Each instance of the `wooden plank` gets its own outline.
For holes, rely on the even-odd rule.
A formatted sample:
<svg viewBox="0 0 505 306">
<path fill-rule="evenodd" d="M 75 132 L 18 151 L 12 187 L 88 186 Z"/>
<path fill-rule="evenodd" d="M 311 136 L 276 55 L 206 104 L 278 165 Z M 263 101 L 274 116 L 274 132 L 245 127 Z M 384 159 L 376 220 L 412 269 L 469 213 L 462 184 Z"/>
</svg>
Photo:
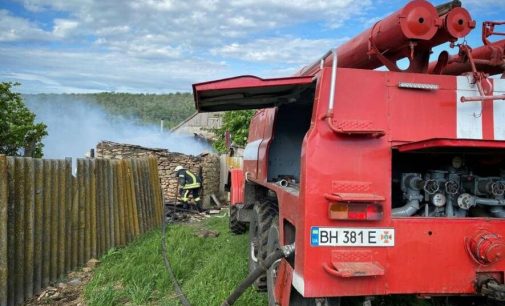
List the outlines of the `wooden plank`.
<svg viewBox="0 0 505 306">
<path fill-rule="evenodd" d="M 72 265 L 72 221 L 73 199 L 73 184 L 74 178 L 72 174 L 72 158 L 65 158 L 65 177 L 66 181 L 65 188 L 65 212 L 66 216 L 65 221 L 65 239 L 66 243 L 65 248 L 65 271 L 67 272 L 74 268 Z"/>
<path fill-rule="evenodd" d="M 133 193 L 131 179 L 131 171 L 130 164 L 129 160 L 123 160 L 123 162 L 125 173 L 125 192 L 126 192 L 125 196 L 127 200 L 128 224 L 129 228 L 128 229 L 128 234 L 129 236 L 128 241 L 132 241 L 136 235 L 135 223 L 134 218 Z"/>
<path fill-rule="evenodd" d="M 78 251 L 78 265 L 82 265 L 84 262 L 84 238 L 85 216 L 85 210 L 84 212 L 85 206 L 86 197 L 85 190 L 85 174 L 84 163 L 83 159 L 78 159 L 77 162 L 78 193 L 79 195 L 78 206 L 78 248 L 77 253 Z"/>
<path fill-rule="evenodd" d="M 155 180 L 157 188 L 157 192 L 158 202 L 159 202 L 158 207 L 160 212 L 160 216 L 158 221 L 159 223 L 159 227 L 164 222 L 165 218 L 165 208 L 163 190 L 161 186 L 161 180 L 159 176 L 159 171 L 158 162 L 156 158 L 154 163 L 155 175 Z"/>
<path fill-rule="evenodd" d="M 14 204 L 15 218 L 15 227 L 14 236 L 16 245 L 15 260 L 15 264 L 14 268 L 15 272 L 14 276 L 16 280 L 15 291 L 15 303 L 20 304 L 24 301 L 24 259 L 25 251 L 24 247 L 25 241 L 24 236 L 25 230 L 24 226 L 25 222 L 24 184 L 25 186 L 24 178 L 25 174 L 24 165 L 24 158 L 15 158 L 15 200 Z"/>
<path fill-rule="evenodd" d="M 86 195 L 85 210 L 85 220 L 84 243 L 84 261 L 87 262 L 91 257 L 91 236 L 90 238 L 91 230 L 91 201 L 91 197 L 90 174 L 90 159 L 84 159 L 85 191 Z"/>
<path fill-rule="evenodd" d="M 59 169 L 58 174 L 59 178 L 58 199 L 59 202 L 58 207 L 59 207 L 58 224 L 58 277 L 63 277 L 66 271 L 65 266 L 66 244 L 66 208 L 66 183 L 67 177 L 66 175 L 68 166 L 65 160 L 58 160 Z"/>
<path fill-rule="evenodd" d="M 126 241 L 125 236 L 125 227 L 124 200 L 123 174 L 121 164 L 118 160 L 115 164 L 116 172 L 116 187 L 117 193 L 118 215 L 118 235 L 119 241 L 118 245 L 125 245 Z"/>
<path fill-rule="evenodd" d="M 51 243 L 50 245 L 51 237 L 51 222 L 52 218 L 51 193 L 51 160 L 43 160 L 43 174 L 44 178 L 43 185 L 43 219 L 42 252 L 42 263 L 43 261 L 42 270 L 42 288 L 49 286 L 50 274 L 50 261 Z"/>
<path fill-rule="evenodd" d="M 96 160 L 92 159 L 90 162 L 90 221 L 90 226 L 91 226 L 90 230 L 91 258 L 98 258 L 97 251 L 97 210 L 96 187 Z"/>
<path fill-rule="evenodd" d="M 39 159 L 34 159 L 35 185 L 35 209 L 34 216 L 35 220 L 34 227 L 34 278 L 34 293 L 38 293 L 42 287 L 42 275 L 43 253 L 42 251 L 43 245 L 44 215 L 43 217 L 44 183 L 43 160 Z"/>
<path fill-rule="evenodd" d="M 103 209 L 104 215 L 103 213 L 104 218 L 103 222 L 104 228 L 104 238 L 105 242 L 104 251 L 105 252 L 111 247 L 110 234 L 110 195 L 109 190 L 110 192 L 110 187 L 108 165 L 111 161 L 103 159 L 103 177 L 104 183 L 103 196 L 104 202 Z"/>
<path fill-rule="evenodd" d="M 149 230 L 149 218 L 148 205 L 148 201 L 147 192 L 145 184 L 144 173 L 143 160 L 139 159 L 138 161 L 137 159 L 138 172 L 138 176 L 139 184 L 141 192 L 142 206 L 144 217 L 144 232 L 150 231 Z"/>
<path fill-rule="evenodd" d="M 163 216 L 163 204 L 161 194 L 161 188 L 159 179 L 158 174 L 158 170 L 157 159 L 153 157 L 149 159 L 151 167 L 150 169 L 151 171 L 151 183 L 153 186 L 154 195 L 155 199 L 156 223 L 156 226 L 160 226 Z"/>
<path fill-rule="evenodd" d="M 7 249 L 8 245 L 8 206 L 8 183 L 7 160 L 5 155 L 0 155 L 0 306 L 6 306 L 8 297 L 8 253 Z"/>
<path fill-rule="evenodd" d="M 59 218 L 59 164 L 57 160 L 51 160 L 51 221 L 51 235 L 50 233 L 51 238 L 50 242 L 51 246 L 50 263 L 51 266 L 50 271 L 50 281 L 55 281 L 58 277 L 58 256 L 59 234 L 58 222 Z"/>
<path fill-rule="evenodd" d="M 70 215 L 71 223 L 71 234 L 72 238 L 71 247 L 71 265 L 72 269 L 78 266 L 79 260 L 79 240 L 78 242 L 79 234 L 79 228 L 78 224 L 79 220 L 79 210 L 78 212 L 79 201 L 78 175 L 78 173 L 72 180 L 72 198 L 71 217 Z"/>
<path fill-rule="evenodd" d="M 141 234 L 141 223 L 139 203 L 138 198 L 138 194 L 136 189 L 135 176 L 135 171 L 134 162 L 132 158 L 130 161 L 129 159 L 129 174 L 131 194 L 131 199 L 133 214 L 133 219 L 135 226 L 135 237 L 136 237 Z"/>
<path fill-rule="evenodd" d="M 119 221 L 119 205 L 118 196 L 119 192 L 118 185 L 118 176 L 117 169 L 116 164 L 117 166 L 117 161 L 112 159 L 111 163 L 113 190 L 112 189 L 113 194 L 112 209 L 113 215 L 112 213 L 113 219 L 113 230 L 114 236 L 113 245 L 116 246 L 120 245 Z"/>
<path fill-rule="evenodd" d="M 129 197 L 128 181 L 127 179 L 128 177 L 125 159 L 120 161 L 119 165 L 121 169 L 121 185 L 120 187 L 122 191 L 122 197 L 124 205 L 123 204 L 124 222 L 124 230 L 125 244 L 130 243 L 132 235 L 131 234 L 131 216 L 128 195 Z"/>
<path fill-rule="evenodd" d="M 109 227 L 109 241 L 108 250 L 114 247 L 115 243 L 115 221 L 114 200 L 115 202 L 114 195 L 114 175 L 113 171 L 112 160 L 107 160 L 107 171 L 108 189 L 107 191 L 109 195 L 108 199 L 109 199 L 108 206 L 107 204 L 108 209 Z"/>
<path fill-rule="evenodd" d="M 24 298 L 28 299 L 32 297 L 34 292 L 33 284 L 34 274 L 34 268 L 33 264 L 34 260 L 34 218 L 35 192 L 34 188 L 35 184 L 34 165 L 32 158 L 24 158 L 25 170 L 24 200 L 25 204 L 24 216 L 25 220 L 24 227 L 25 232 L 24 251 L 25 252 L 24 259 Z"/>
<path fill-rule="evenodd" d="M 98 237 L 100 240 L 100 256 L 104 254 L 107 246 L 107 241 L 105 236 L 106 234 L 105 214 L 106 202 L 106 195 L 105 188 L 106 190 L 105 167 L 105 160 L 100 159 L 100 177 L 99 175 L 100 181 L 100 194 L 97 193 L 97 201 L 100 200 L 100 210 L 99 208 L 100 215 L 99 222 L 97 223 L 100 229 L 100 234 Z M 98 180 L 98 175 L 97 178 Z"/>
<path fill-rule="evenodd" d="M 15 238 L 16 205 L 15 192 L 15 157 L 7 157 L 7 166 L 8 188 L 8 200 L 7 217 L 8 221 L 7 228 L 8 235 L 7 240 L 7 248 L 8 256 L 7 260 L 8 264 L 7 271 L 8 279 L 7 301 L 8 305 L 14 305 L 16 297 L 16 269 L 17 259 L 16 255 L 17 247 L 16 249 L 17 242 Z"/>
<path fill-rule="evenodd" d="M 155 224 L 155 202 L 154 193 L 152 189 L 153 188 L 151 179 L 150 178 L 150 170 L 149 161 L 147 158 L 143 160 L 144 176 L 144 183 L 146 191 L 148 218 L 149 216 L 148 222 L 149 220 L 149 228 L 150 230 L 154 228 Z"/>
<path fill-rule="evenodd" d="M 145 233 L 146 229 L 145 222 L 145 218 L 143 195 L 140 180 L 139 168 L 137 159 L 133 159 L 132 161 L 133 175 L 135 188 L 137 207 L 139 224 L 140 230 L 140 234 L 141 234 Z"/>
<path fill-rule="evenodd" d="M 104 243 L 103 218 L 103 188 L 104 190 L 103 183 L 103 159 L 96 159 L 95 163 L 96 169 L 95 173 L 96 175 L 95 179 L 96 181 L 96 222 L 97 228 L 96 226 L 97 233 L 96 237 L 97 241 L 97 258 L 103 254 Z"/>
</svg>

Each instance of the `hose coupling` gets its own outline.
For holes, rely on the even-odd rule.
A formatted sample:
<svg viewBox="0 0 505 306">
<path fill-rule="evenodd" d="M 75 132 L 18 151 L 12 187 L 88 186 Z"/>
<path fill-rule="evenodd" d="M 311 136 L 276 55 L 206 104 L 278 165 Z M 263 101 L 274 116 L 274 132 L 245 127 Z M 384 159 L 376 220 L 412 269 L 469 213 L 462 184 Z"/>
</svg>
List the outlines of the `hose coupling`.
<svg viewBox="0 0 505 306">
<path fill-rule="evenodd" d="M 280 249 L 283 253 L 285 258 L 286 257 L 289 257 L 295 250 L 295 243 L 292 243 L 292 244 L 281 246 Z"/>
</svg>

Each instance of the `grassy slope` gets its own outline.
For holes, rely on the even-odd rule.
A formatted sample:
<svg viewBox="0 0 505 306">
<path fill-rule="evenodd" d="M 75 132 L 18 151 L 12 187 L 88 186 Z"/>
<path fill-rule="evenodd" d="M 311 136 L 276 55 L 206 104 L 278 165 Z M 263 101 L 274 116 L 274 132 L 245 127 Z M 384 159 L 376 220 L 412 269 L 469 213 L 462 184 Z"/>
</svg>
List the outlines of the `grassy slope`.
<svg viewBox="0 0 505 306">
<path fill-rule="evenodd" d="M 195 226 L 181 225 L 171 225 L 168 231 L 168 238 L 169 258 L 183 289 L 192 305 L 219 305 L 222 301 L 247 274 L 247 251 L 248 239 L 247 235 L 236 236 L 229 233 L 227 226 L 227 218 L 213 218 L 208 220 L 203 224 Z M 127 247 L 119 250 L 113 250 L 102 259 L 102 264 L 97 268 L 92 280 L 85 289 L 85 295 L 88 305 L 108 305 L 128 303 L 140 305 L 178 305 L 177 300 L 174 296 L 173 290 L 162 261 L 160 240 L 161 236 L 160 231 L 156 230 L 147 234 Z M 239 300 L 235 305 L 266 305 L 266 295 L 249 289 Z M 220 232 L 219 238 L 200 238 L 195 236 L 199 226 L 204 226 Z"/>
</svg>

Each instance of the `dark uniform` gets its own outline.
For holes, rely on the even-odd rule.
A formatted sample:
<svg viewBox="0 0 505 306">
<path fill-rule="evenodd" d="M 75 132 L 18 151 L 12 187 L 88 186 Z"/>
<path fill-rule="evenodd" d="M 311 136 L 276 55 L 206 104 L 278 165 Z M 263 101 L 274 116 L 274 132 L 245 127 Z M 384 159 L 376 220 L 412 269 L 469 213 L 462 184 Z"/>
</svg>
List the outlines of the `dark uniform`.
<svg viewBox="0 0 505 306">
<path fill-rule="evenodd" d="M 199 211 L 202 209 L 201 204 L 200 194 L 201 186 L 201 181 L 200 177 L 185 169 L 180 169 L 182 170 L 177 171 L 177 175 L 179 186 L 179 191 L 180 199 L 184 204 L 185 208 L 188 208 L 189 196 L 192 195 L 194 201 Z"/>
</svg>

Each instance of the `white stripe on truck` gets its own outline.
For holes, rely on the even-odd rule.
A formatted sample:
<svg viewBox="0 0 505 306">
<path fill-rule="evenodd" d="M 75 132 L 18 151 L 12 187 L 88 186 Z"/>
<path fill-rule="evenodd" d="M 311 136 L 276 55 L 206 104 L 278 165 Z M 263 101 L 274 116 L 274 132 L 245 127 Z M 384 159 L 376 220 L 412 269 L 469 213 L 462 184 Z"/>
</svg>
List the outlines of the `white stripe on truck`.
<svg viewBox="0 0 505 306">
<path fill-rule="evenodd" d="M 505 140 L 505 100 L 496 100 L 493 102 L 494 114 L 494 136 L 495 140 Z M 505 79 L 493 79 L 494 85 L 494 95 L 505 95 Z"/>
<path fill-rule="evenodd" d="M 482 126 L 482 110 L 481 108 L 482 102 L 473 102 L 461 103 L 461 96 L 478 96 L 480 95 L 477 88 L 473 83 L 471 85 L 472 77 L 462 76 L 457 76 L 457 99 L 456 103 L 457 107 L 457 138 L 470 139 L 483 139 Z"/>
</svg>

